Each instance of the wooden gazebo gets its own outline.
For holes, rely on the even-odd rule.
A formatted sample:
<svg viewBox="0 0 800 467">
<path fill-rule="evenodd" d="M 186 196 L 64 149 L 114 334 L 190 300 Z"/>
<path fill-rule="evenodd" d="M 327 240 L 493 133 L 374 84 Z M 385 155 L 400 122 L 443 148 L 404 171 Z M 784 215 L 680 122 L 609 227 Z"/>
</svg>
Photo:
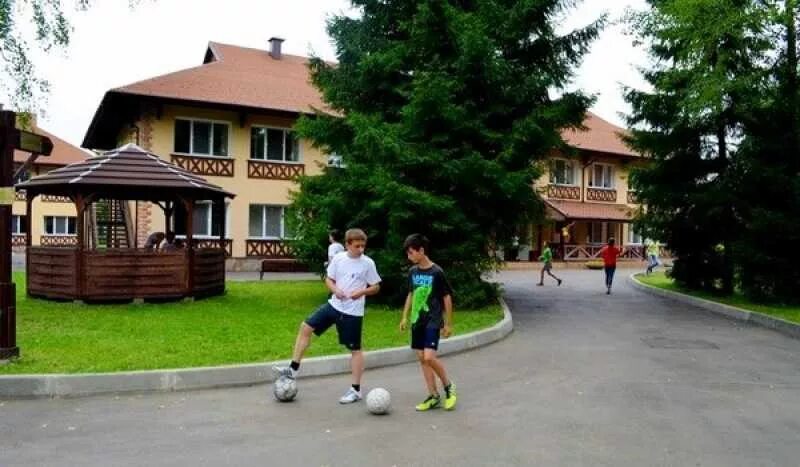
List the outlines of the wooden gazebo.
<svg viewBox="0 0 800 467">
<path fill-rule="evenodd" d="M 46 298 L 95 301 L 141 299 L 176 299 L 184 297 L 203 297 L 222 294 L 225 289 L 225 229 L 224 214 L 216 217 L 223 220 L 218 227 L 220 242 L 212 247 L 199 248 L 192 235 L 194 205 L 199 201 L 211 201 L 216 213 L 224 213 L 225 199 L 234 195 L 179 167 L 167 162 L 135 145 L 131 144 L 50 172 L 17 185 L 17 189 L 26 191 L 27 217 L 27 232 L 31 232 L 32 200 L 39 195 L 69 197 L 76 205 L 76 244 L 59 246 L 32 246 L 30 234 L 26 239 L 27 252 L 26 259 L 27 289 L 28 295 Z M 185 248 L 169 251 L 141 249 L 135 240 L 132 245 L 115 241 L 97 242 L 97 211 L 92 204 L 102 202 L 108 205 L 124 206 L 139 201 L 152 202 L 161 207 L 165 216 L 165 226 L 170 230 L 177 205 L 185 215 L 186 237 Z"/>
</svg>

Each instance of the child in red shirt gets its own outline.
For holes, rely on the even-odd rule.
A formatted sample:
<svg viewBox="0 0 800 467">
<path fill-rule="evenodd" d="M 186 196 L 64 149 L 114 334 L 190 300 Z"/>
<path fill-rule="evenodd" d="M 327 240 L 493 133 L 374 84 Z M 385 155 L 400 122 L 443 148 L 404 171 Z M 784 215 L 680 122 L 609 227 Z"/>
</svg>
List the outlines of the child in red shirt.
<svg viewBox="0 0 800 467">
<path fill-rule="evenodd" d="M 606 281 L 607 294 L 611 293 L 612 284 L 616 268 L 616 261 L 623 251 L 615 246 L 615 240 L 613 237 L 608 239 L 608 244 L 601 249 L 600 254 L 603 258 Z"/>
</svg>

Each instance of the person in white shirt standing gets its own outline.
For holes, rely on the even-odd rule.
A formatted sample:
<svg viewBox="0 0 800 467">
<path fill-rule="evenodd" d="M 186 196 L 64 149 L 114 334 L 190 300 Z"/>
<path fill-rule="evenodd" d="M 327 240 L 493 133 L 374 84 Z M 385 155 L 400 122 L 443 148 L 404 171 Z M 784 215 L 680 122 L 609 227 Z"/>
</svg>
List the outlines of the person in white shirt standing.
<svg viewBox="0 0 800 467">
<path fill-rule="evenodd" d="M 294 348 L 292 361 L 288 367 L 273 367 L 278 375 L 295 378 L 299 369 L 302 358 L 311 341 L 312 333 L 320 336 L 335 323 L 340 343 L 351 351 L 351 363 L 352 385 L 340 399 L 340 403 L 345 404 L 357 402 L 362 398 L 360 386 L 364 368 L 364 360 L 361 344 L 362 327 L 365 305 L 365 297 L 378 293 L 381 280 L 373 260 L 364 254 L 367 238 L 366 234 L 360 229 L 350 229 L 345 233 L 346 251 L 333 257 L 327 267 L 326 285 L 332 294 L 328 302 L 319 308 L 300 325 Z"/>
<path fill-rule="evenodd" d="M 333 258 L 337 254 L 345 251 L 345 249 L 341 242 L 341 232 L 335 229 L 330 231 L 329 232 L 329 237 L 328 258 L 327 262 L 325 264 L 326 268 Z"/>
</svg>

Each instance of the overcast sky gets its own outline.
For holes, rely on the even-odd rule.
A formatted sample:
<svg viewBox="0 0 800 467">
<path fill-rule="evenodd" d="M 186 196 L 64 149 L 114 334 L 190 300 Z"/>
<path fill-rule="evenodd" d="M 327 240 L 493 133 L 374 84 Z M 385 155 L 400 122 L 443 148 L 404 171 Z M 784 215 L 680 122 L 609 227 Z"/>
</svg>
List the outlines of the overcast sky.
<svg viewBox="0 0 800 467">
<path fill-rule="evenodd" d="M 214 41 L 250 47 L 266 47 L 268 38 L 274 36 L 285 37 L 284 53 L 308 55 L 311 51 L 328 59 L 334 58 L 333 49 L 325 30 L 325 19 L 331 14 L 345 11 L 350 3 L 345 0 L 145 0 L 134 10 L 129 10 L 127 0 L 102 0 L 87 12 L 70 14 L 75 31 L 68 52 L 37 57 L 37 65 L 52 84 L 46 117 L 39 121 L 40 126 L 76 145 L 80 144 L 97 107 L 107 90 L 159 75 L 201 64 L 208 41 Z M 645 63 L 643 51 L 632 47 L 630 38 L 624 35 L 620 25 L 607 28 L 578 72 L 574 86 L 599 95 L 593 111 L 605 119 L 621 125 L 620 113 L 629 110 L 621 98 L 620 85 L 643 86 L 634 65 Z M 587 24 L 605 11 L 613 18 L 619 18 L 627 6 L 642 8 L 645 0 L 616 0 L 608 1 L 586 0 L 562 23 L 565 28 Z"/>
</svg>

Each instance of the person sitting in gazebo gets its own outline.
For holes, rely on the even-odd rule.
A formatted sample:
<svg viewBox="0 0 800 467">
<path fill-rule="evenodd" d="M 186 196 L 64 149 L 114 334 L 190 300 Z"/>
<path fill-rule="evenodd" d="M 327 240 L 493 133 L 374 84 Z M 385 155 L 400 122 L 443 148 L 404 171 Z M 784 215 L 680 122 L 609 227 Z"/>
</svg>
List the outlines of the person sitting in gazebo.
<svg viewBox="0 0 800 467">
<path fill-rule="evenodd" d="M 163 251 L 174 251 L 178 249 L 178 247 L 176 244 L 175 233 L 171 231 L 167 232 L 165 237 L 165 241 L 161 249 Z"/>
<path fill-rule="evenodd" d="M 165 234 L 162 232 L 154 232 L 149 235 L 144 245 L 144 249 L 158 250 L 161 243 L 165 238 Z"/>
</svg>

